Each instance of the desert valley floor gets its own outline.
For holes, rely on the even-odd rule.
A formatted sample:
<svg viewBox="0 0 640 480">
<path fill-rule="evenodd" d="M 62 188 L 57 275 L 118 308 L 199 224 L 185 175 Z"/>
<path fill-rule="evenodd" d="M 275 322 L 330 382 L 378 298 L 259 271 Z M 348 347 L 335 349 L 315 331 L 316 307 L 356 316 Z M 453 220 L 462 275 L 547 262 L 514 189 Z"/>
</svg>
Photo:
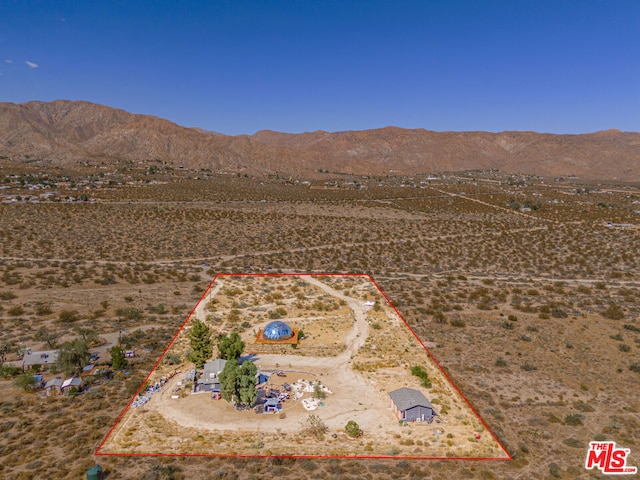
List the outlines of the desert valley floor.
<svg viewBox="0 0 640 480">
<path fill-rule="evenodd" d="M 94 184 L 91 170 L 37 194 L 26 188 L 44 174 L 34 166 L 24 165 L 24 171 L 13 171 L 2 192 L 0 242 L 0 323 L 4 355 L 1 408 L 0 477 L 31 480 L 51 471 L 50 478 L 80 478 L 91 465 L 99 462 L 111 478 L 188 478 L 205 474 L 224 479 L 243 478 L 432 478 L 601 478 L 598 472 L 583 469 L 589 441 L 610 439 L 630 450 L 628 465 L 638 465 L 640 429 L 640 323 L 639 232 L 640 190 L 637 185 L 509 175 L 494 171 L 406 177 L 358 177 L 340 175 L 304 182 L 281 178 L 258 178 L 191 171 L 149 173 L 131 165 L 125 174 L 114 172 L 112 186 Z M 364 273 L 371 276 L 514 459 L 501 461 L 323 458 L 203 458 L 95 457 L 96 450 L 216 275 L 238 273 Z M 109 350 L 118 343 L 137 352 L 125 368 L 104 376 L 85 376 L 78 394 L 47 396 L 43 390 L 25 391 L 12 377 L 7 365 L 21 365 L 23 349 L 46 350 L 83 336 L 89 339 L 98 364 L 110 363 Z M 397 445 L 383 452 L 404 453 L 427 447 L 408 437 L 408 428 L 397 433 Z M 364 427 L 363 449 L 378 425 Z M 267 454 L 257 440 L 242 448 Z M 467 432 L 441 442 L 467 440 Z M 203 432 L 202 445 L 217 441 Z M 146 415 L 155 415 L 154 399 L 150 403 Z M 46 370 L 45 382 L 60 375 Z"/>
</svg>

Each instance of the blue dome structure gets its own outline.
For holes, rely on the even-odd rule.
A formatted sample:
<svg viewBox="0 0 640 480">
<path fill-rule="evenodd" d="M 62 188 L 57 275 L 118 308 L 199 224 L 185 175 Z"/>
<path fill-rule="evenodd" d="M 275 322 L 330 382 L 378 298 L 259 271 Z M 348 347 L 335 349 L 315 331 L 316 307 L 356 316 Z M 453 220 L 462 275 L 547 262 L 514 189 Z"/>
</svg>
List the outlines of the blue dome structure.
<svg viewBox="0 0 640 480">
<path fill-rule="evenodd" d="M 283 340 L 291 338 L 294 334 L 291 328 L 285 322 L 281 321 L 273 321 L 266 325 L 262 333 L 262 337 L 267 340 Z"/>
</svg>

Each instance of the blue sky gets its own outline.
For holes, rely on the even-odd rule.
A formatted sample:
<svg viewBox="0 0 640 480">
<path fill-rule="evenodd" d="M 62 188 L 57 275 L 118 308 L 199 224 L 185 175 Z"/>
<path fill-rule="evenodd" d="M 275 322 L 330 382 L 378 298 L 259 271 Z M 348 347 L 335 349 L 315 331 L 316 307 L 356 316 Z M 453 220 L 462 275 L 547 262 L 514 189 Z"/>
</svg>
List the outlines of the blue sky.
<svg viewBox="0 0 640 480">
<path fill-rule="evenodd" d="M 3 0 L 0 4 L 0 101 L 19 103 L 31 100 L 75 99 L 104 104 L 132 112 L 157 115 L 186 126 L 195 126 L 228 134 L 251 133 L 263 129 L 291 132 L 357 130 L 387 126 L 462 131 L 530 130 L 560 133 L 582 133 L 611 128 L 640 132 L 640 1 L 633 0 L 375 1 L 134 1 L 55 1 Z"/>
</svg>

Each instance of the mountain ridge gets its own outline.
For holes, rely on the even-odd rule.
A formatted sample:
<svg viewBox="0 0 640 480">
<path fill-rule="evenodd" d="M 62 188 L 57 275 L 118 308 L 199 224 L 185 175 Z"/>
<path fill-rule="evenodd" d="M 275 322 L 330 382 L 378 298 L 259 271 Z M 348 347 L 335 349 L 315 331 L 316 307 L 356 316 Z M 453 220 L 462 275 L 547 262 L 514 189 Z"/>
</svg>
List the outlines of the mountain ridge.
<svg viewBox="0 0 640 480">
<path fill-rule="evenodd" d="M 129 113 L 124 110 L 84 101 L 57 100 L 52 102 L 0 103 L 0 156 L 17 162 L 38 161 L 71 166 L 79 162 L 98 161 L 105 163 L 121 160 L 146 163 L 159 161 L 194 168 L 208 168 L 218 171 L 258 174 L 279 173 L 297 176 L 310 176 L 321 170 L 355 174 L 408 174 L 495 168 L 505 172 L 547 176 L 574 175 L 583 178 L 640 181 L 640 133 L 612 129 L 581 134 L 559 134 L 524 131 L 482 132 L 438 132 L 421 128 L 407 129 L 391 126 L 376 129 L 333 132 L 318 130 L 314 132 L 290 133 L 262 130 L 250 135 L 231 136 L 194 127 L 185 127 L 156 116 Z"/>
</svg>

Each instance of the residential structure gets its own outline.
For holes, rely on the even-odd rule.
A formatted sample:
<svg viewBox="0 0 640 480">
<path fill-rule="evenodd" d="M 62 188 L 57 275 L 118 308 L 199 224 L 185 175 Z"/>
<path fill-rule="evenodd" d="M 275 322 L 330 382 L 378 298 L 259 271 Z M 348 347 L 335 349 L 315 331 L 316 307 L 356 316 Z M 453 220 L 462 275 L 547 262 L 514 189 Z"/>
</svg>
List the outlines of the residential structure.
<svg viewBox="0 0 640 480">
<path fill-rule="evenodd" d="M 53 379 L 46 382 L 45 386 L 46 396 L 56 395 L 60 394 L 63 381 L 61 377 L 57 377 Z"/>
<path fill-rule="evenodd" d="M 82 379 L 79 377 L 72 377 L 72 378 L 65 380 L 62 384 L 60 388 L 61 393 L 68 393 L 71 387 L 75 387 L 79 390 L 82 384 Z"/>
<path fill-rule="evenodd" d="M 391 406 L 398 419 L 410 422 L 431 422 L 436 414 L 432 405 L 422 392 L 418 390 L 403 387 L 389 393 L 391 400 Z"/>
<path fill-rule="evenodd" d="M 227 361 L 223 359 L 216 359 L 206 363 L 204 366 L 204 372 L 201 378 L 197 382 L 197 391 L 203 391 L 210 392 L 215 389 L 220 390 L 219 376 L 225 366 Z"/>
<path fill-rule="evenodd" d="M 46 366 L 52 365 L 56 363 L 58 356 L 59 350 L 48 350 L 46 351 L 40 351 L 34 352 L 28 351 L 24 354 L 23 359 L 23 363 L 22 365 L 23 369 L 27 369 L 35 365 Z"/>
</svg>

